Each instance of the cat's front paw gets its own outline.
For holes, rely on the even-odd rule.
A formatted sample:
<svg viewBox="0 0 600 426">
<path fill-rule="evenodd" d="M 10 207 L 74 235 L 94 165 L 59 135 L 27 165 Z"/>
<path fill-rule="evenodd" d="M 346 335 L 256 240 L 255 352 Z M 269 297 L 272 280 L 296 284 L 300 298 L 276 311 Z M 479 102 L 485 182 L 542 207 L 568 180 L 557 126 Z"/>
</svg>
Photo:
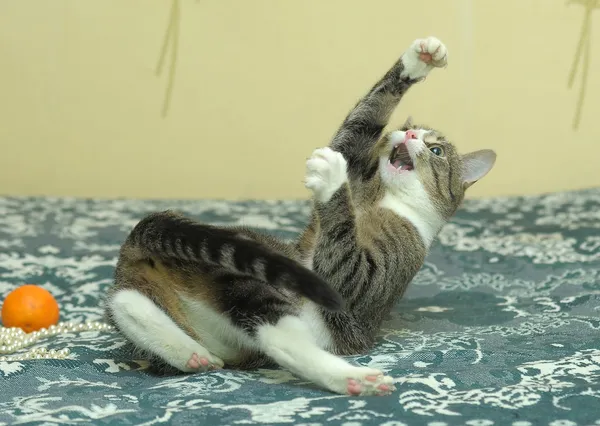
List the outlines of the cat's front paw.
<svg viewBox="0 0 600 426">
<path fill-rule="evenodd" d="M 425 78 L 434 67 L 443 67 L 447 65 L 448 53 L 446 46 L 438 39 L 434 37 L 430 37 L 423 39 L 418 39 L 414 41 L 409 49 L 402 55 L 402 61 L 404 68 L 401 75 L 414 79 L 420 79 Z"/>
<path fill-rule="evenodd" d="M 316 149 L 307 161 L 306 166 L 305 187 L 312 191 L 315 198 L 319 201 L 324 203 L 329 201 L 338 189 L 348 180 L 347 175 L 347 162 L 341 153 L 334 151 L 328 147 Z"/>
</svg>

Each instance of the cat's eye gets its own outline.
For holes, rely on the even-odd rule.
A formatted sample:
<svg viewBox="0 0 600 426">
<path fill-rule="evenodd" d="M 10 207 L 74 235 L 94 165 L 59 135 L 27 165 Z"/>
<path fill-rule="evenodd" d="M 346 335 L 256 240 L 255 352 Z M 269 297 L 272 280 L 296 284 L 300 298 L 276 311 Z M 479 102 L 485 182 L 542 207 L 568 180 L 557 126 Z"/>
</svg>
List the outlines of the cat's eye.
<svg viewBox="0 0 600 426">
<path fill-rule="evenodd" d="M 431 147 L 430 150 L 432 153 L 438 156 L 442 156 L 443 155 L 443 151 L 441 147 L 437 146 L 433 146 L 435 147 Z"/>
</svg>

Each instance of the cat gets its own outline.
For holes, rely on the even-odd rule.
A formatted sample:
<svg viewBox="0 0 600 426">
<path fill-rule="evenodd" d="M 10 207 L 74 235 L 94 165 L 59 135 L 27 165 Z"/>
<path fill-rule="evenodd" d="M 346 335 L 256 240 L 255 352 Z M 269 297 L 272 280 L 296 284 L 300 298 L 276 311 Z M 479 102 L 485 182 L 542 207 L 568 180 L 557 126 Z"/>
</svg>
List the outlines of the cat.
<svg viewBox="0 0 600 426">
<path fill-rule="evenodd" d="M 434 67 L 446 64 L 446 47 L 434 37 L 415 41 L 386 75 L 350 113 L 328 148 L 317 149 L 307 163 L 306 185 L 314 194 L 313 220 L 296 245 L 285 244 L 277 239 L 241 228 L 223 229 L 195 222 L 172 212 L 154 213 L 139 222 L 123 244 L 115 272 L 115 283 L 107 294 L 106 313 L 112 324 L 138 348 L 182 372 L 198 372 L 226 366 L 253 368 L 275 363 L 331 392 L 354 395 L 385 395 L 395 390 L 393 379 L 376 369 L 352 365 L 335 354 L 357 353 L 371 346 L 384 312 L 391 308 L 422 263 L 431 240 L 460 204 L 465 189 L 488 172 L 495 157 L 489 150 L 460 157 L 438 131 L 408 124 L 380 139 L 392 111 L 406 91 Z"/>
<path fill-rule="evenodd" d="M 356 105 L 335 134 L 329 146 L 315 150 L 307 163 L 305 185 L 312 191 L 314 204 L 310 222 L 296 243 L 303 263 L 322 277 L 343 296 L 347 308 L 336 312 L 318 309 L 318 314 L 327 325 L 329 333 L 326 349 L 340 356 L 363 353 L 371 348 L 385 318 L 404 293 L 408 285 L 421 267 L 431 244 L 443 225 L 450 219 L 462 202 L 467 188 L 485 176 L 495 164 L 496 154 L 491 150 L 481 150 L 461 156 L 442 133 L 427 126 L 415 125 L 410 116 L 400 128 L 381 137 L 393 111 L 409 88 L 426 77 L 430 69 L 447 65 L 447 49 L 436 37 L 415 40 L 409 50 Z"/>
</svg>

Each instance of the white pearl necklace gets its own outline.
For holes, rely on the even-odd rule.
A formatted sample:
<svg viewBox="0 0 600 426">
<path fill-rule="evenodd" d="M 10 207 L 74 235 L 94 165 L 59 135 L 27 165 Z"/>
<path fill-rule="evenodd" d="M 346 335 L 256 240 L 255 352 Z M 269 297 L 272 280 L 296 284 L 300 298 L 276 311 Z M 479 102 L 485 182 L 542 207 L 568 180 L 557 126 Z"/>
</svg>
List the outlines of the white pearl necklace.
<svg viewBox="0 0 600 426">
<path fill-rule="evenodd" d="M 22 329 L 13 327 L 13 328 L 0 327 L 0 355 L 9 354 L 36 343 L 40 340 L 45 339 L 60 334 L 87 331 L 96 331 L 113 330 L 112 326 L 108 324 L 100 322 L 93 322 L 79 323 L 66 322 L 51 326 L 47 329 L 43 328 L 37 331 L 30 333 L 25 333 Z M 0 362 L 20 361 L 34 359 L 65 359 L 71 354 L 68 348 L 57 350 L 48 350 L 45 348 L 35 348 L 25 353 L 9 356 L 0 356 Z"/>
</svg>

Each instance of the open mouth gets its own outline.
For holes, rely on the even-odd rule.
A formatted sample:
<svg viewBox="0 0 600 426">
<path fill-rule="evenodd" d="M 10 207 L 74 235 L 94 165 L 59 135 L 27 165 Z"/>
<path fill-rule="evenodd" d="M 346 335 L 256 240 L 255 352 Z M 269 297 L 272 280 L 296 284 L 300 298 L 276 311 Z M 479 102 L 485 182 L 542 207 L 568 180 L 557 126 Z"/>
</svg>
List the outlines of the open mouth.
<svg viewBox="0 0 600 426">
<path fill-rule="evenodd" d="M 409 171 L 414 169 L 414 165 L 407 148 L 406 144 L 402 143 L 401 144 L 394 146 L 389 158 L 389 164 L 396 169 L 400 171 Z"/>
</svg>

